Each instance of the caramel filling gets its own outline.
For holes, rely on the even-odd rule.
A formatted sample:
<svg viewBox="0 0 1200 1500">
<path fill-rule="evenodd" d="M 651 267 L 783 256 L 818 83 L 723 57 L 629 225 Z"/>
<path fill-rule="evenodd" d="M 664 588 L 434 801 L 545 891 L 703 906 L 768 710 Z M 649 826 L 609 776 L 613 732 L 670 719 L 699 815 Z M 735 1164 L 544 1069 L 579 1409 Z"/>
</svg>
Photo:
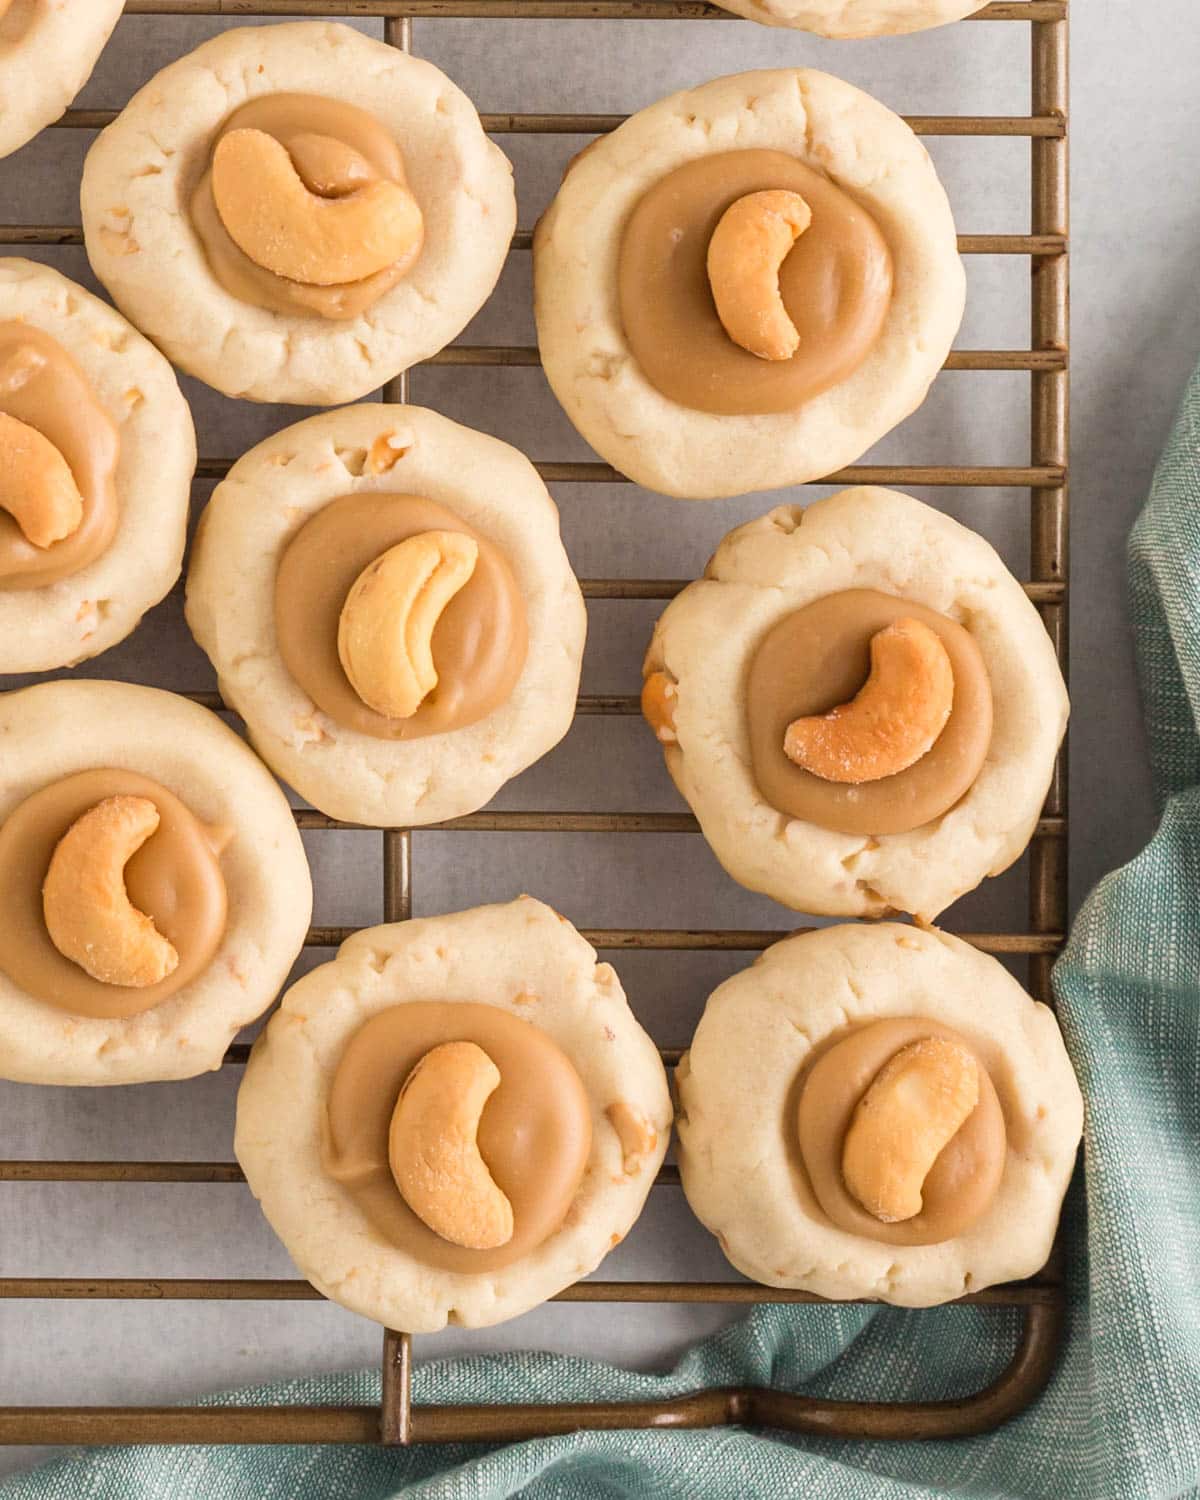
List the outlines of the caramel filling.
<svg viewBox="0 0 1200 1500">
<path fill-rule="evenodd" d="M 994 1198 L 1004 1170 L 1007 1140 L 1003 1110 L 987 1070 L 969 1043 L 952 1029 L 922 1017 L 883 1020 L 855 1028 L 820 1052 L 798 1080 L 798 1102 L 789 1117 L 804 1174 L 821 1209 L 835 1226 L 866 1238 L 898 1245 L 936 1244 L 962 1234 L 984 1214 Z M 878 1110 L 872 1136 L 856 1150 L 855 1133 L 872 1127 L 863 1106 Z M 956 1082 L 969 1082 L 975 1092 L 947 1100 Z M 967 1067 L 950 1080 L 940 1068 L 944 1060 Z M 873 1200 L 866 1207 L 858 1194 Z"/>
<path fill-rule="evenodd" d="M 275 589 L 275 622 L 280 656 L 293 679 L 323 712 L 346 728 L 378 738 L 405 739 L 449 732 L 479 721 L 507 700 L 524 668 L 528 642 L 524 603 L 510 566 L 501 551 L 447 508 L 418 496 L 364 493 L 335 499 L 310 518 L 288 544 L 278 564 Z M 439 611 L 428 642 L 437 681 L 408 716 L 390 716 L 369 705 L 351 683 L 338 651 L 348 599 L 368 568 L 410 538 L 448 532 L 472 538 L 477 550 L 470 575 Z M 355 654 L 346 653 L 365 692 L 370 689 L 369 635 L 356 635 Z M 372 698 L 391 707 L 410 707 L 371 692 Z M 379 662 L 389 654 L 381 644 Z"/>
<path fill-rule="evenodd" d="M 335 99 L 300 93 L 278 93 L 250 101 L 231 113 L 213 138 L 211 160 L 191 200 L 192 220 L 215 278 L 234 298 L 283 314 L 342 320 L 358 317 L 401 280 L 414 266 L 423 247 L 423 216 L 407 185 L 402 151 L 383 125 L 371 113 Z"/>
<path fill-rule="evenodd" d="M 957 623 L 919 604 L 870 590 L 848 590 L 823 597 L 784 617 L 768 632 L 751 660 L 746 687 L 746 716 L 754 776 L 765 802 L 785 814 L 835 832 L 868 836 L 902 833 L 928 824 L 949 811 L 973 785 L 985 761 L 992 732 L 992 696 L 985 664 L 974 638 Z M 855 699 L 870 678 L 872 640 L 899 622 L 914 622 L 939 638 L 953 674 L 951 711 L 928 748 L 901 771 L 858 781 L 827 779 L 797 763 L 788 753 L 789 733 L 797 721 L 823 716 Z M 892 683 L 893 695 L 882 699 L 882 706 L 917 717 L 900 684 Z M 874 740 L 891 746 L 913 737 L 872 725 Z M 870 762 L 873 743 L 865 737 L 856 747 L 864 764 Z"/>
<path fill-rule="evenodd" d="M 748 415 L 790 411 L 849 377 L 864 361 L 880 334 L 892 297 L 892 262 L 889 248 L 873 218 L 844 191 L 811 167 L 781 151 L 754 149 L 707 155 L 679 167 L 652 186 L 637 203 L 622 235 L 617 272 L 621 320 L 631 352 L 649 381 L 666 397 L 686 407 L 719 414 Z"/>
<path fill-rule="evenodd" d="M 323 1152 L 324 1166 L 386 1240 L 424 1264 L 454 1272 L 481 1273 L 503 1269 L 537 1248 L 561 1226 L 577 1194 L 592 1144 L 588 1099 L 574 1066 L 553 1040 L 540 1029 L 493 1006 L 471 1003 L 411 1002 L 382 1011 L 358 1029 L 347 1044 L 329 1089 Z M 405 1100 L 430 1067 L 438 1067 L 440 1080 L 406 1123 L 401 1112 Z M 435 1059 L 454 1049 L 472 1072 L 457 1089 L 445 1081 L 453 1075 Z M 437 1174 L 439 1213 L 429 1190 L 431 1174 L 418 1170 L 422 1142 L 426 1160 L 455 1163 L 453 1171 Z M 491 1214 L 466 1212 L 463 1201 L 487 1207 L 489 1182 L 495 1191 Z M 428 1219 L 458 1238 L 449 1238 L 415 1212 L 405 1193 L 411 1193 Z M 495 1081 L 468 1053 L 478 1053 L 499 1075 Z M 505 1236 L 501 1197 L 511 1210 L 511 1231 Z M 466 1144 L 462 1153 L 449 1149 L 457 1138 Z M 405 1128 L 412 1131 L 406 1141 L 396 1139 Z M 468 1222 L 485 1227 L 462 1232 Z M 481 1249 L 460 1241 L 473 1237 Z"/>
<path fill-rule="evenodd" d="M 0 0 L 0 49 L 15 44 L 20 41 L 33 18 L 34 9 L 39 0 Z"/>
<path fill-rule="evenodd" d="M 76 773 L 47 785 L 18 805 L 0 827 L 0 888 L 6 893 L 7 917 L 0 952 L 0 969 L 28 995 L 70 1013 L 96 1018 L 128 1018 L 154 1008 L 200 975 L 213 959 L 225 930 L 228 900 L 218 857 L 228 838 L 205 828 L 183 802 L 161 785 L 137 773 L 110 767 Z M 100 940 L 114 941 L 113 923 L 130 921 L 125 905 L 154 926 L 162 961 L 123 984 L 97 978 L 61 949 L 75 952 L 93 967 Z M 125 861 L 102 827 L 113 802 L 149 804 L 159 820 L 147 819 L 134 852 Z M 140 950 L 151 964 L 153 944 L 148 934 Z M 70 883 L 77 884 L 77 902 L 70 902 Z"/>
<path fill-rule="evenodd" d="M 0 592 L 45 587 L 77 573 L 100 557 L 113 541 L 118 521 L 115 479 L 120 443 L 117 428 L 101 405 L 88 377 L 64 347 L 42 330 L 20 321 L 0 322 Z"/>
</svg>

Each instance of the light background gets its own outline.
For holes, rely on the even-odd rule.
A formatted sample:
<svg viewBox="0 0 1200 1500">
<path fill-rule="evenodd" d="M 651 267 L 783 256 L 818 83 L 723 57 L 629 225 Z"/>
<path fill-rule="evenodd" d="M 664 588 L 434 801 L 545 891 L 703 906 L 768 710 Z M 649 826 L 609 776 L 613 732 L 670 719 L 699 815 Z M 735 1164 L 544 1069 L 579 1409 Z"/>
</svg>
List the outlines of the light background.
<svg viewBox="0 0 1200 1500">
<path fill-rule="evenodd" d="M 1074 6 L 1072 899 L 1141 846 L 1153 824 L 1124 600 L 1124 537 L 1145 493 L 1182 384 L 1200 348 L 1195 266 L 1200 237 L 1199 7 L 1194 0 L 1076 0 Z M 627 111 L 710 76 L 757 66 L 808 63 L 844 75 L 904 113 L 1028 113 L 1028 28 L 1009 24 L 963 24 L 913 38 L 837 44 L 747 23 L 424 21 L 415 25 L 415 49 L 443 66 L 484 111 Z M 75 1303 L 0 1302 L 0 1404 L 163 1402 L 246 1381 L 376 1361 L 381 1341 L 374 1326 L 327 1304 Z M 415 836 L 415 907 L 418 915 L 528 892 L 545 895 L 582 926 L 789 926 L 789 913 L 732 885 L 696 836 L 429 834 Z M 0 1185 L 0 1275 L 288 1276 L 290 1264 L 242 1186 Z M 184 1084 L 93 1092 L 0 1085 L 4 1157 L 229 1159 L 237 1069 Z M 769 507 L 769 495 L 702 506 L 650 496 L 629 486 L 557 486 L 566 542 L 580 576 L 694 576 L 728 527 Z M 551 756 L 506 789 L 496 807 L 619 810 L 680 808 L 653 743 L 635 720 L 583 719 Z M 534 1346 L 661 1367 L 691 1338 L 737 1315 L 723 1309 L 546 1307 L 502 1328 L 418 1340 L 421 1357 Z M 1027 375 L 951 372 L 940 377 L 925 407 L 867 457 L 868 461 L 1026 463 Z M 412 398 L 514 442 L 539 459 L 587 457 L 536 370 L 417 370 Z M 964 234 L 1028 230 L 1028 142 L 1021 140 L 930 140 Z M 617 959 L 635 1010 L 661 1043 L 685 1043 L 713 984 L 748 961 L 746 955 L 628 954 Z M 712 1279 L 732 1274 L 675 1189 L 663 1188 L 600 1275 Z M 0 219 L 7 222 L 77 223 L 77 179 L 89 134 L 51 130 L 0 166 Z M 118 107 L 134 87 L 227 22 L 131 17 L 121 24 L 80 105 Z M 381 917 L 377 834 L 310 834 L 319 923 L 368 923 Z M 177 592 L 126 643 L 83 670 L 175 687 L 209 687 L 208 666 L 187 635 Z M 1027 259 L 968 257 L 969 303 L 959 347 L 1025 347 L 1028 321 Z M 657 604 L 593 602 L 584 692 L 632 692 Z M 1019 491 L 936 491 L 922 495 L 986 534 L 1025 577 L 1028 498 Z M 228 402 L 188 380 L 203 453 L 233 455 L 302 413 Z M 515 166 L 524 228 L 547 202 L 577 139 L 502 137 Z M 528 255 L 518 253 L 466 342 L 532 343 Z M 1023 870 L 962 902 L 943 919 L 950 928 L 1018 930 L 1024 923 Z M 41 257 L 91 285 L 82 250 L 64 248 Z M 33 1450 L 0 1450 L 0 1472 L 30 1463 Z"/>
</svg>

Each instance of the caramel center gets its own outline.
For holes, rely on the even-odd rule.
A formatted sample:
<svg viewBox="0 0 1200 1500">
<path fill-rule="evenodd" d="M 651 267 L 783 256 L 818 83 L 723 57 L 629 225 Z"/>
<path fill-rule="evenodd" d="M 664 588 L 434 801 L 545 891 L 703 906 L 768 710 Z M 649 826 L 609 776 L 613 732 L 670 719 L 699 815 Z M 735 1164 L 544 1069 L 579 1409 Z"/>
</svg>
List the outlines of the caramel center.
<svg viewBox="0 0 1200 1500">
<path fill-rule="evenodd" d="M 858 1027 L 828 1045 L 800 1076 L 794 1120 L 800 1163 L 821 1209 L 837 1227 L 866 1238 L 898 1245 L 936 1244 L 961 1234 L 980 1218 L 992 1202 L 1004 1171 L 1007 1142 L 1004 1114 L 989 1073 L 969 1042 L 950 1028 L 922 1017 L 883 1020 Z M 897 1109 L 891 1134 L 876 1144 L 870 1164 L 874 1177 L 885 1184 L 918 1164 L 907 1186 L 918 1188 L 919 1211 L 900 1219 L 876 1205 L 868 1209 L 858 1197 L 863 1188 L 853 1169 L 864 1170 L 853 1154 L 854 1130 L 861 1127 L 862 1107 L 877 1083 L 887 1084 L 886 1070 L 934 1048 L 931 1043 L 974 1060 L 975 1100 L 939 1151 L 926 1171 L 922 1159 L 923 1113 Z M 947 1114 L 952 1126 L 958 1116 Z M 848 1168 L 855 1186 L 847 1182 Z"/>
<path fill-rule="evenodd" d="M 578 1192 L 591 1148 L 591 1118 L 587 1095 L 572 1063 L 546 1032 L 495 1007 L 476 1003 L 410 1002 L 380 1012 L 354 1032 L 337 1067 L 328 1095 L 323 1159 L 326 1172 L 345 1189 L 375 1228 L 390 1242 L 426 1265 L 457 1272 L 480 1273 L 502 1269 L 533 1251 L 561 1226 Z M 478 1094 L 469 1100 L 442 1081 L 440 1113 L 424 1128 L 441 1141 L 465 1136 L 476 1149 L 487 1179 L 511 1208 L 512 1235 L 498 1245 L 499 1234 L 479 1233 L 477 1241 L 491 1240 L 490 1248 L 475 1248 L 443 1236 L 415 1212 L 403 1193 L 420 1191 L 420 1179 L 393 1170 L 398 1155 L 392 1134 L 398 1103 L 439 1053 L 451 1050 L 481 1052 L 498 1075 L 498 1082 L 478 1069 Z M 423 1193 L 417 1199 L 430 1220 L 450 1229 L 466 1220 L 463 1214 L 449 1220 L 430 1209 L 430 1197 Z M 440 1180 L 450 1183 L 453 1198 L 469 1178 L 460 1167 Z M 475 1131 L 451 1128 L 468 1116 Z M 473 1164 L 471 1182 L 483 1189 Z M 411 1165 L 417 1153 L 409 1151 L 404 1161 Z M 422 1118 L 431 1105 L 422 1100 Z M 447 1044 L 473 1044 L 457 1050 Z"/>
<path fill-rule="evenodd" d="M 97 1018 L 126 1018 L 154 1008 L 200 975 L 212 961 L 225 930 L 228 898 L 215 845 L 224 842 L 203 826 L 181 800 L 154 780 L 126 770 L 104 768 L 81 772 L 50 783 L 17 805 L 0 827 L 0 888 L 6 893 L 7 913 L 0 953 L 0 970 L 29 995 L 69 1013 Z M 124 985 L 95 977 L 59 948 L 74 948 L 62 934 L 75 932 L 83 958 L 88 926 L 104 914 L 96 907 L 111 897 L 125 899 L 175 955 L 178 963 L 158 981 L 145 974 Z M 124 888 L 116 892 L 112 859 L 106 865 L 101 848 L 81 861 L 70 843 L 45 896 L 51 865 L 70 834 L 114 802 L 150 803 L 159 820 L 116 874 Z M 70 884 L 78 886 L 73 910 Z"/>
<path fill-rule="evenodd" d="M 366 311 L 413 268 L 423 245 L 423 219 L 406 181 L 403 156 L 394 138 L 373 114 L 342 101 L 301 93 L 279 93 L 252 100 L 231 113 L 213 137 L 211 159 L 191 201 L 192 220 L 213 274 L 228 293 L 242 301 L 292 316 L 351 319 Z"/>
<path fill-rule="evenodd" d="M 777 810 L 816 826 L 847 834 L 873 836 L 905 832 L 928 824 L 951 809 L 973 785 L 985 761 L 992 732 L 992 695 L 985 664 L 974 638 L 955 621 L 914 602 L 870 590 L 848 590 L 822 597 L 781 619 L 765 636 L 750 662 L 746 688 L 747 727 L 755 780 L 765 801 Z M 827 779 L 795 762 L 784 749 L 795 722 L 823 715 L 854 700 L 870 677 L 871 640 L 900 621 L 914 622 L 936 635 L 945 651 L 953 676 L 953 706 L 929 748 L 903 770 L 860 782 Z M 895 682 L 893 700 L 899 706 L 905 699 Z M 895 736 L 881 736 L 889 745 Z"/>
<path fill-rule="evenodd" d="M 0 322 L 0 485 L 0 592 L 45 587 L 79 572 L 100 557 L 113 541 L 118 521 L 115 479 L 120 443 L 117 428 L 99 401 L 88 377 L 64 347 L 42 330 L 21 321 Z"/>
<path fill-rule="evenodd" d="M 632 354 L 649 381 L 665 396 L 688 408 L 736 416 L 790 411 L 849 377 L 863 362 L 878 338 L 892 298 L 892 259 L 886 241 L 871 215 L 824 175 L 782 151 L 753 149 L 703 156 L 678 168 L 653 185 L 636 204 L 622 235 L 617 273 L 621 320 Z M 798 198 L 812 214 L 805 228 L 794 210 L 784 216 L 779 200 Z M 732 225 L 725 215 L 748 200 L 758 217 Z M 786 252 L 769 231 L 785 222 L 791 243 Z"/>
<path fill-rule="evenodd" d="M 275 589 L 275 622 L 280 656 L 293 679 L 326 715 L 349 729 L 378 738 L 407 739 L 448 732 L 475 723 L 507 701 L 524 667 L 528 644 L 525 608 L 515 577 L 501 550 L 444 506 L 417 496 L 365 493 L 335 499 L 310 518 L 288 544 L 279 561 Z M 354 688 L 339 656 L 338 638 L 348 597 L 368 566 L 411 537 L 447 531 L 473 538 L 478 551 L 471 575 L 438 613 L 429 642 L 436 682 L 407 717 L 391 717 L 370 706 Z M 368 664 L 359 659 L 360 682 L 366 683 Z"/>
</svg>

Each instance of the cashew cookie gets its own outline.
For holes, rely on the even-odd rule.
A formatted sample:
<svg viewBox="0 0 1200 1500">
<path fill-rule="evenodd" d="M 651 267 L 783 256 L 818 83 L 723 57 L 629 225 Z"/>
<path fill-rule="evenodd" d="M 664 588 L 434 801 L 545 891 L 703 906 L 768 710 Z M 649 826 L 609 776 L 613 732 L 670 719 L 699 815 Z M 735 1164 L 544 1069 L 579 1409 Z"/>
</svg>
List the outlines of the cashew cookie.
<svg viewBox="0 0 1200 1500">
<path fill-rule="evenodd" d="M 688 1201 L 737 1270 L 766 1285 L 801 1289 L 834 1299 L 876 1299 L 907 1307 L 931 1305 L 1038 1272 L 1048 1257 L 1082 1132 L 1083 1100 L 1051 1010 L 1033 1001 L 998 961 L 941 931 L 889 924 L 834 926 L 783 940 L 714 991 L 677 1073 L 680 1172 Z"/>
<path fill-rule="evenodd" d="M 275 435 L 242 457 L 214 492 L 201 520 L 187 580 L 187 623 L 215 666 L 224 698 L 244 716 L 254 746 L 273 769 L 315 806 L 342 820 L 392 826 L 429 824 L 473 812 L 564 736 L 574 714 L 587 621 L 582 596 L 559 537 L 557 509 L 529 461 L 512 447 L 423 408 L 366 403 L 310 418 Z"/>
<path fill-rule="evenodd" d="M 954 900 L 1010 866 L 1025 849 L 1039 817 L 1067 720 L 1068 698 L 1051 642 L 1026 593 L 985 539 L 910 496 L 863 486 L 802 507 L 781 506 L 727 534 L 700 579 L 673 600 L 658 621 L 646 658 L 643 708 L 663 748 L 668 769 L 721 863 L 736 880 L 797 910 L 832 916 L 877 916 L 901 910 L 931 921 Z M 843 606 L 876 618 L 866 633 L 810 613 Z M 835 697 L 796 708 L 826 673 Z"/>
<path fill-rule="evenodd" d="M 123 10 L 125 0 L 88 0 L 84 6 L 73 0 L 0 0 L 0 158 L 11 154 L 60 117 L 86 83 Z"/>
<path fill-rule="evenodd" d="M 429 1333 L 451 1323 L 483 1327 L 522 1314 L 594 1270 L 637 1220 L 668 1145 L 672 1107 L 660 1055 L 630 1010 L 616 974 L 566 921 L 540 901 L 523 896 L 514 902 L 362 930 L 342 945 L 335 960 L 307 974 L 289 990 L 252 1052 L 238 1099 L 235 1149 L 250 1186 L 299 1270 L 328 1298 L 389 1327 Z"/>
<path fill-rule="evenodd" d="M 0 674 L 46 671 L 93 657 L 125 638 L 172 587 L 181 569 L 196 445 L 190 412 L 170 365 L 118 312 L 50 267 L 14 257 L 0 258 L 0 637 Z M 81 512 L 80 486 L 87 490 L 89 472 L 112 514 L 105 520 Z"/>
<path fill-rule="evenodd" d="M 261 401 L 322 405 L 353 401 L 447 345 L 471 319 L 490 293 L 501 271 L 516 222 L 511 164 L 483 132 L 474 106 L 438 68 L 338 23 L 304 22 L 227 30 L 161 71 L 94 143 L 84 167 L 81 196 L 86 244 L 93 267 L 120 307 L 178 366 L 228 395 Z M 300 98 L 286 148 L 265 129 L 262 112 Z M 331 139 L 306 98 L 350 116 L 350 141 Z M 209 258 L 216 234 L 240 277 L 236 295 Z M 205 221 L 197 193 L 208 173 L 213 181 Z"/>
<path fill-rule="evenodd" d="M 766 25 L 804 30 L 831 38 L 852 39 L 908 34 L 958 21 L 982 9 L 987 0 L 719 0 L 722 8 Z"/>
<path fill-rule="evenodd" d="M 289 807 L 265 766 L 214 714 L 172 693 L 131 684 L 83 680 L 46 683 L 0 695 L 0 865 L 8 901 L 0 963 L 0 1076 L 18 1081 L 79 1086 L 188 1078 L 220 1066 L 230 1040 L 273 1001 L 302 945 L 311 913 L 312 893 L 305 853 Z"/>
<path fill-rule="evenodd" d="M 898 115 L 846 82 L 808 68 L 738 73 L 671 96 L 637 113 L 574 160 L 534 236 L 535 312 L 545 374 L 571 422 L 600 455 L 638 484 L 671 496 L 706 499 L 812 481 L 851 462 L 919 406 L 949 351 L 964 309 L 965 279 L 948 201 L 925 148 Z M 746 329 L 767 330 L 762 345 Z"/>
</svg>

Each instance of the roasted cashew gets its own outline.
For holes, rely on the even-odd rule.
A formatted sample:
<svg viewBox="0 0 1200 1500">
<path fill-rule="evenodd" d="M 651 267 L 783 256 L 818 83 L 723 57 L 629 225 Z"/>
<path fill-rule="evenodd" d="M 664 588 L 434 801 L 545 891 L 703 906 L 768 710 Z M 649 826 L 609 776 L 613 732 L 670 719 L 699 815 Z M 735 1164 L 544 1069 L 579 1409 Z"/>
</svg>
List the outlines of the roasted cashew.
<svg viewBox="0 0 1200 1500">
<path fill-rule="evenodd" d="M 406 186 L 378 177 L 343 196 L 325 197 L 309 191 L 283 143 L 262 131 L 238 128 L 220 138 L 212 158 L 212 188 L 218 213 L 230 237 L 253 262 L 279 276 L 310 285 L 326 286 L 360 281 L 397 263 L 414 259 L 423 238 L 423 216 L 415 199 Z"/>
<path fill-rule="evenodd" d="M 156 830 L 161 819 L 153 801 L 140 796 L 118 795 L 103 799 L 75 821 L 56 846 L 43 885 L 43 913 L 48 934 L 58 951 L 99 982 L 140 989 L 160 982 L 175 970 L 180 960 L 176 949 L 156 928 L 152 919 L 132 905 L 125 887 L 124 868 L 129 859 Z"/>
<path fill-rule="evenodd" d="M 871 782 L 902 772 L 927 753 L 944 729 L 952 710 L 955 677 L 948 653 L 936 631 L 914 619 L 899 619 L 874 635 L 870 643 L 871 670 L 866 682 L 854 699 L 821 715 L 796 719 L 787 727 L 783 749 L 796 765 L 827 781 L 848 784 Z"/>
<path fill-rule="evenodd" d="M 36 547 L 46 548 L 76 532 L 82 520 L 82 499 L 70 468 L 58 448 L 35 428 L 4 412 L 0 412 L 0 507 L 11 514 L 27 540 Z"/>
<path fill-rule="evenodd" d="M 710 239 L 707 254 L 707 272 L 718 315 L 730 339 L 760 358 L 779 362 L 793 357 L 801 338 L 784 305 L 779 284 L 779 268 L 797 240 L 811 224 L 811 209 L 800 194 L 786 190 L 767 190 L 748 194 L 736 200 L 724 213 Z"/>
<path fill-rule="evenodd" d="M 349 591 L 339 619 L 338 651 L 342 666 L 356 693 L 372 710 L 391 718 L 409 718 L 439 683 L 432 655 L 432 634 L 445 608 L 473 575 L 478 556 L 478 543 L 465 533 L 432 530 L 412 536 L 380 555 L 365 568 Z"/>
<path fill-rule="evenodd" d="M 434 1232 L 451 1243 L 471 1249 L 495 1249 L 512 1239 L 514 1224 L 512 1203 L 496 1184 L 478 1149 L 477 1134 L 483 1107 L 500 1082 L 500 1072 L 486 1052 L 475 1043 L 459 1041 L 433 1047 L 414 1067 L 400 1092 L 389 1129 L 389 1163 L 395 1181 L 409 1207 Z"/>
<path fill-rule="evenodd" d="M 934 1036 L 918 1040 L 900 1049 L 884 1065 L 858 1103 L 843 1144 L 842 1171 L 847 1189 L 872 1216 L 885 1223 L 906 1221 L 922 1211 L 922 1186 L 935 1161 L 975 1108 L 979 1099 L 979 1065 L 967 1048 L 946 1038 Z"/>
</svg>

